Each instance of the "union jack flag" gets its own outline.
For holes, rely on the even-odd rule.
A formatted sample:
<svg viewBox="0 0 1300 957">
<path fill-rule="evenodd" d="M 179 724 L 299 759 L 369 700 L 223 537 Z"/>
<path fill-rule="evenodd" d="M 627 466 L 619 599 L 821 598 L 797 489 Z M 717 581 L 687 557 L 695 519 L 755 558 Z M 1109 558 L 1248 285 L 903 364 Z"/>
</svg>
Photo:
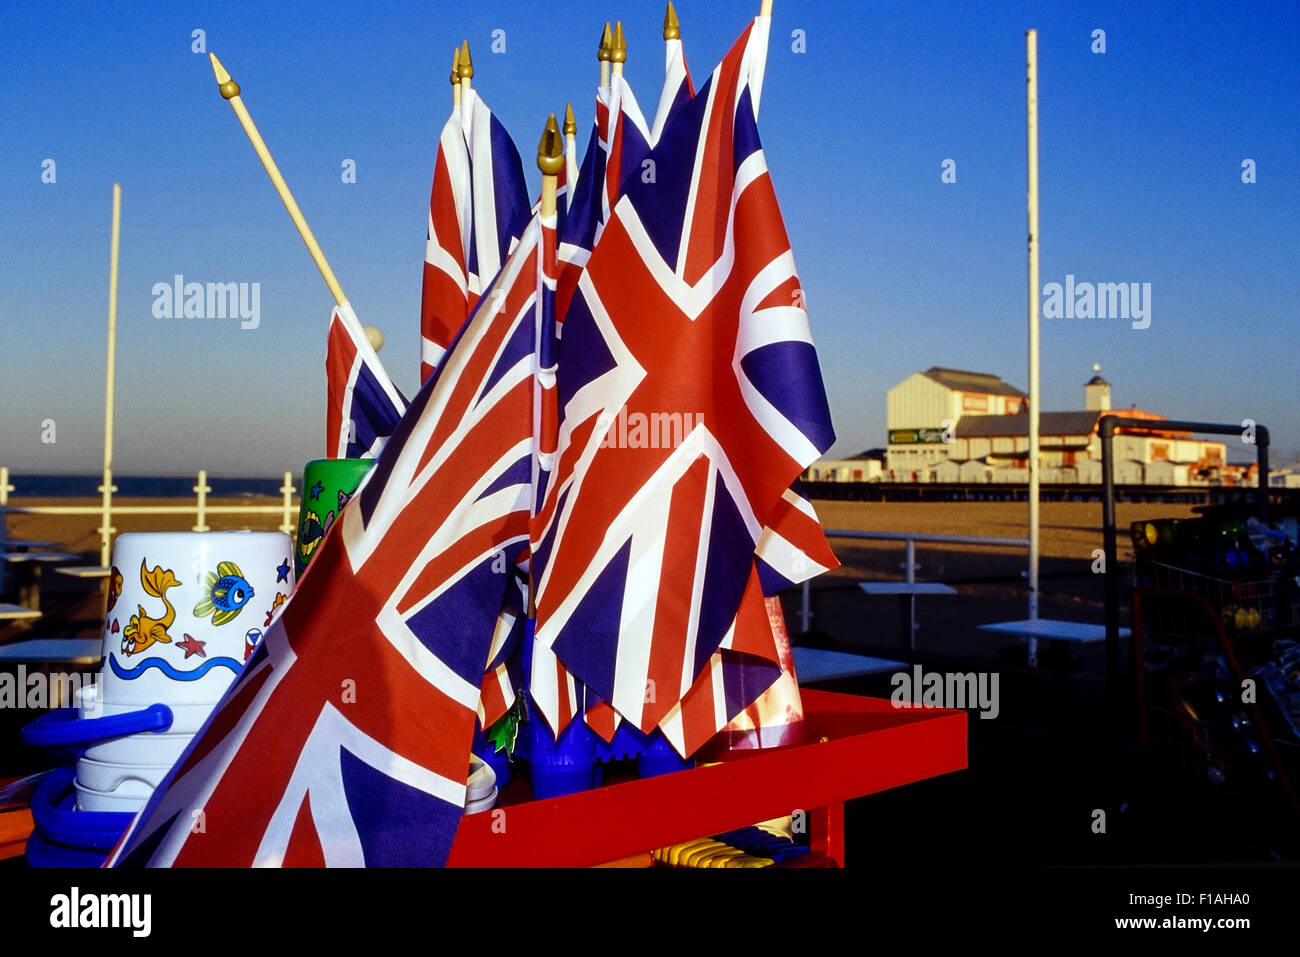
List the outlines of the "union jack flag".
<svg viewBox="0 0 1300 957">
<path fill-rule="evenodd" d="M 562 176 L 570 184 L 571 198 L 566 197 L 555 233 L 555 256 L 543 258 L 548 267 L 547 288 L 555 292 L 540 343 L 541 368 L 554 370 L 553 354 L 569 299 L 613 203 L 617 202 L 624 169 L 636 169 L 649 150 L 647 125 L 628 83 L 620 76 L 614 78 L 611 86 L 598 89 L 595 124 L 581 171 L 570 177 L 567 167 Z M 574 717 L 584 712 L 588 701 L 597 703 L 597 731 L 609 740 L 617 726 L 617 717 L 599 710 L 599 700 L 587 693 L 549 647 L 536 645 L 532 652 L 529 682 L 531 699 L 557 737 Z M 537 503 L 541 504 L 553 469 L 558 423 L 553 415 L 540 433 Z"/>
<path fill-rule="evenodd" d="M 461 117 L 469 156 L 471 176 L 470 194 L 472 213 L 467 251 L 467 285 L 471 309 L 496 276 L 530 221 L 531 206 L 519 153 L 505 128 L 473 89 L 467 89 L 462 92 Z"/>
<path fill-rule="evenodd" d="M 539 227 L 533 223 L 449 350 L 434 377 L 424 385 L 359 491 L 331 529 L 288 603 L 218 708 L 128 833 L 113 860 L 124 864 L 229 866 L 282 865 L 408 866 L 444 864 L 464 806 L 473 732 L 485 664 L 506 645 L 502 614 L 520 588 L 513 572 L 527 549 L 531 489 Z"/>
<path fill-rule="evenodd" d="M 826 398 L 788 241 L 757 134 L 755 108 L 766 49 L 767 19 L 758 17 L 649 155 L 659 171 L 690 170 L 690 175 L 623 178 L 623 195 L 578 281 L 560 339 L 557 388 L 561 416 L 555 472 L 534 521 L 532 568 L 536 584 L 537 636 L 592 691 L 645 733 L 659 724 L 684 697 L 732 631 L 755 570 L 755 553 L 765 528 L 780 520 L 788 487 L 833 441 Z M 620 413 L 640 417 L 674 439 L 634 449 L 608 442 L 610 425 Z"/>
<path fill-rule="evenodd" d="M 466 262 L 466 252 L 470 244 L 470 166 L 459 104 L 444 126 L 440 135 L 431 190 L 422 291 L 421 320 L 421 383 L 429 378 L 470 311 Z"/>
<path fill-rule="evenodd" d="M 557 254 L 560 265 L 557 287 L 557 316 L 560 329 L 581 270 L 588 259 L 613 208 L 617 204 L 625 175 L 639 171 L 650 149 L 649 129 L 628 83 L 620 76 L 612 79 L 611 86 L 598 89 L 595 123 L 567 212 L 559 232 Z"/>
<path fill-rule="evenodd" d="M 520 156 L 506 130 L 473 88 L 463 90 L 461 103 L 446 123 L 440 137 L 431 192 L 422 295 L 421 332 L 421 377 L 426 380 L 484 291 L 484 287 L 493 280 L 529 221 L 530 209 Z"/>
<path fill-rule="evenodd" d="M 350 305 L 345 303 L 333 309 L 328 333 L 326 363 L 327 393 L 327 458 L 375 458 L 406 410 L 408 403 L 391 381 Z"/>
</svg>

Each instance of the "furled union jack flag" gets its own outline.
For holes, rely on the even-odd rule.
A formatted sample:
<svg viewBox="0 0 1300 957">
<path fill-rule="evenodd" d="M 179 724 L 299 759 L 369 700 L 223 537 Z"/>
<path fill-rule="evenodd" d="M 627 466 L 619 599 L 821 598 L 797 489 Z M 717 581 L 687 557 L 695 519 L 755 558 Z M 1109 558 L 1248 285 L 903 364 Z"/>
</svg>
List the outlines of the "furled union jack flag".
<svg viewBox="0 0 1300 957">
<path fill-rule="evenodd" d="M 421 383 L 429 378 L 470 311 L 465 250 L 469 249 L 471 216 L 469 156 L 463 129 L 460 106 L 457 105 L 441 131 L 431 188 L 421 302 Z"/>
<path fill-rule="evenodd" d="M 529 221 L 529 204 L 520 156 L 506 130 L 474 89 L 464 89 L 461 103 L 446 123 L 440 137 L 431 192 L 422 295 L 421 322 L 421 378 L 426 380 L 487 286 L 493 280 Z"/>
<path fill-rule="evenodd" d="M 680 702 L 730 633 L 755 570 L 755 553 L 765 528 L 779 518 L 791 482 L 834 442 L 825 393 L 787 237 L 757 134 L 754 112 L 766 43 L 766 18 L 759 18 L 743 35 L 694 100 L 676 117 L 650 155 L 659 174 L 652 180 L 625 178 L 624 193 L 588 262 L 563 322 L 557 390 L 561 416 L 555 473 L 533 525 L 538 641 L 621 715 L 648 732 Z M 636 421 L 639 431 L 612 425 Z"/>
<path fill-rule="evenodd" d="M 114 859 L 120 863 L 165 866 L 331 865 L 358 866 L 438 865 L 444 863 L 464 806 L 475 717 L 485 665 L 504 645 L 499 626 L 508 618 L 522 628 L 522 615 L 502 613 L 519 587 L 513 571 L 527 546 L 532 481 L 538 227 L 534 222 L 385 447 L 367 480 L 330 530 L 287 605 L 209 721 L 137 820 Z"/>
<path fill-rule="evenodd" d="M 350 305 L 346 302 L 333 310 L 328 334 L 326 364 L 327 392 L 327 458 L 375 458 L 406 410 L 408 403 L 390 379 Z"/>
</svg>

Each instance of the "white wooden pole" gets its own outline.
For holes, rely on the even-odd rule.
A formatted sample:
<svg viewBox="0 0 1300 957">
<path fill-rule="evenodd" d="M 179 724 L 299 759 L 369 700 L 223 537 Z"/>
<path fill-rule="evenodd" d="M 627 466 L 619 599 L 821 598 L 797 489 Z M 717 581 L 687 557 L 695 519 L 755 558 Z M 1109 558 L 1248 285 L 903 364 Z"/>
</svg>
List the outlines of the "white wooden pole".
<svg viewBox="0 0 1300 957">
<path fill-rule="evenodd" d="M 231 105 L 306 246 L 338 305 L 343 305 L 347 300 L 335 275 L 326 259 L 259 132 L 240 97 L 240 87 L 230 76 L 214 53 L 208 53 L 221 94 Z M 461 59 L 463 64 L 467 61 L 468 51 L 467 45 Z"/>
<path fill-rule="evenodd" d="M 1028 30 L 1026 35 L 1027 49 L 1027 151 L 1028 265 L 1029 373 L 1029 563 L 1028 574 L 1029 582 L 1028 615 L 1030 620 L 1038 619 L 1039 581 L 1039 514 L 1040 474 L 1039 460 L 1040 438 L 1039 296 L 1039 198 L 1038 165 L 1037 30 Z M 1032 667 L 1036 662 L 1036 644 L 1031 638 L 1029 648 Z"/>
<path fill-rule="evenodd" d="M 102 483 L 99 490 L 102 494 L 101 566 L 109 567 L 111 537 L 115 530 L 111 524 L 113 486 L 112 477 L 115 381 L 115 355 L 120 239 L 121 185 L 114 183 L 113 192 L 108 329 L 106 368 L 105 426 L 104 441 Z"/>
<path fill-rule="evenodd" d="M 610 58 L 612 54 L 613 36 L 610 24 L 607 20 L 598 49 L 599 71 L 599 87 L 604 88 L 609 87 L 611 82 L 611 65 Z"/>
</svg>

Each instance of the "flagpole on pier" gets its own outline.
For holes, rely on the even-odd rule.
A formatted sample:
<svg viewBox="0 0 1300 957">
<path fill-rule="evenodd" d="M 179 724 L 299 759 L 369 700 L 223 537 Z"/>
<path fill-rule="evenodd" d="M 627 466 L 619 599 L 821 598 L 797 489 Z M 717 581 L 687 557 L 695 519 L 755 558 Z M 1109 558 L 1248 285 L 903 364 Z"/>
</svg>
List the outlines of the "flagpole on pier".
<svg viewBox="0 0 1300 957">
<path fill-rule="evenodd" d="M 1029 378 L 1028 462 L 1029 466 L 1029 583 L 1028 616 L 1031 621 L 1037 620 L 1039 595 L 1039 515 L 1040 471 L 1039 455 L 1040 433 L 1039 302 L 1039 239 L 1037 37 L 1036 29 L 1026 32 L 1027 74 L 1027 169 L 1028 261 Z M 1031 637 L 1029 645 L 1030 665 L 1035 665 L 1036 644 Z"/>
<path fill-rule="evenodd" d="M 346 305 L 347 300 L 337 279 L 327 261 L 277 166 L 240 97 L 240 87 L 231 77 L 214 53 L 209 53 L 221 95 L 229 101 L 309 251 L 338 305 Z"/>
<path fill-rule="evenodd" d="M 610 86 L 610 78 L 611 66 L 610 59 L 612 51 L 613 41 L 610 23 L 606 21 L 598 49 L 598 58 L 600 65 L 600 77 L 599 84 L 602 88 Z"/>
<path fill-rule="evenodd" d="M 114 425 L 116 332 L 120 243 L 121 185 L 115 183 L 113 187 L 108 318 L 108 327 L 106 369 L 105 420 L 102 483 L 99 490 L 102 494 L 102 514 L 100 566 L 104 568 L 109 568 L 111 536 L 115 530 L 111 524 L 112 493 L 116 490 L 112 483 L 113 437 Z"/>
</svg>

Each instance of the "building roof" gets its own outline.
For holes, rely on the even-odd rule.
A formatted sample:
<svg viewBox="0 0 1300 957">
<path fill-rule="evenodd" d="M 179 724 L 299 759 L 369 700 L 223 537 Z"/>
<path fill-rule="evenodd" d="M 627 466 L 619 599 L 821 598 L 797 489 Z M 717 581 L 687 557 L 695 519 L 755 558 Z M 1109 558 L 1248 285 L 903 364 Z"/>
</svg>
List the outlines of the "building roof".
<svg viewBox="0 0 1300 957">
<path fill-rule="evenodd" d="M 1094 385 L 1104 385 L 1109 386 L 1109 384 L 1100 374 L 1096 374 L 1085 384 L 1089 386 Z"/>
<path fill-rule="evenodd" d="M 939 367 L 932 367 L 921 374 L 950 389 L 970 392 L 1020 397 L 1027 397 L 1026 393 L 1008 384 L 995 375 L 983 373 Z"/>
<path fill-rule="evenodd" d="M 957 438 L 1027 436 L 1029 417 L 1027 413 L 1009 415 L 964 415 L 957 422 L 955 432 Z M 1089 436 L 1096 430 L 1098 418 L 1104 413 L 1100 411 L 1071 411 L 1067 412 L 1044 412 L 1040 414 L 1039 434 L 1046 436 Z"/>
</svg>

